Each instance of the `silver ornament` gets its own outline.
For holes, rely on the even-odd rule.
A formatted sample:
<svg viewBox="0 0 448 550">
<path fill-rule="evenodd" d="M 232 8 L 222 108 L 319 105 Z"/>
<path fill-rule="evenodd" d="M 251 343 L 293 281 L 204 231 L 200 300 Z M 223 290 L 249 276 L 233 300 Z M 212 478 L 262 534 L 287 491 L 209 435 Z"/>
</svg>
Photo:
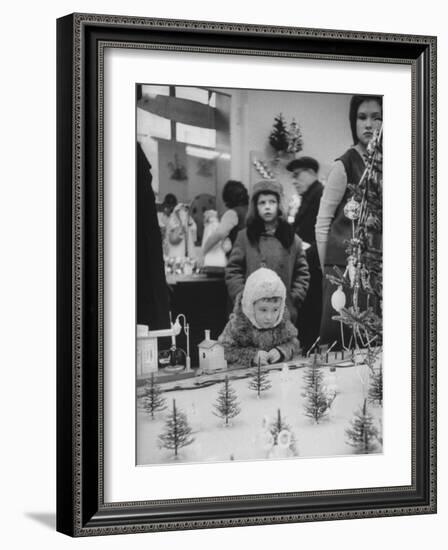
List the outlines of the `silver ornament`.
<svg viewBox="0 0 448 550">
<path fill-rule="evenodd" d="M 356 220 L 359 218 L 360 212 L 361 204 L 352 197 L 346 204 L 344 207 L 344 213 L 347 218 L 351 220 Z"/>
</svg>

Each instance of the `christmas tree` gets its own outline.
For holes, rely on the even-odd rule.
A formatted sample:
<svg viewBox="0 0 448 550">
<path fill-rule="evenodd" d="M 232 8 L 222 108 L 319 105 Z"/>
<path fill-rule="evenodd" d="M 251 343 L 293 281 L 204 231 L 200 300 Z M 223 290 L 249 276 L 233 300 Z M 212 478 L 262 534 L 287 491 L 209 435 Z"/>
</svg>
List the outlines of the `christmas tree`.
<svg viewBox="0 0 448 550">
<path fill-rule="evenodd" d="M 286 152 L 288 148 L 289 142 L 289 135 L 287 127 L 286 122 L 281 112 L 274 120 L 274 125 L 269 137 L 269 142 L 272 148 L 276 151 L 278 156 L 282 152 Z"/>
<path fill-rule="evenodd" d="M 189 425 L 186 415 L 176 408 L 175 400 L 173 398 L 173 407 L 171 412 L 168 416 L 166 420 L 164 433 L 159 435 L 159 442 L 162 448 L 163 447 L 174 451 L 175 458 L 178 456 L 178 449 L 189 445 L 194 442 L 194 438 L 192 436 L 192 430 Z"/>
<path fill-rule="evenodd" d="M 259 360 L 257 366 L 252 369 L 249 380 L 249 388 L 257 392 L 257 396 L 259 399 L 261 392 L 266 391 L 271 388 L 271 384 L 269 378 L 269 372 L 261 368 L 261 363 Z"/>
<path fill-rule="evenodd" d="M 154 373 L 152 373 L 149 380 L 147 380 L 144 390 L 143 406 L 146 411 L 151 414 L 151 418 L 154 419 L 154 413 L 157 411 L 161 411 L 166 409 L 166 400 L 161 389 L 159 384 L 156 382 L 155 378 Z"/>
<path fill-rule="evenodd" d="M 303 148 L 303 140 L 301 131 L 299 126 L 297 122 L 293 119 L 289 126 L 288 135 L 288 145 L 287 152 L 294 154 L 299 153 Z"/>
<path fill-rule="evenodd" d="M 383 392 L 383 381 L 382 368 L 381 363 L 378 368 L 372 370 L 370 376 L 370 384 L 368 394 L 368 398 L 370 402 L 377 402 L 382 406 Z"/>
<path fill-rule="evenodd" d="M 351 328 L 353 347 L 369 347 L 373 341 L 377 347 L 382 344 L 382 295 L 383 291 L 382 270 L 382 187 L 383 183 L 382 168 L 382 128 L 374 134 L 367 147 L 365 170 L 357 186 L 349 183 L 350 197 L 344 208 L 345 215 L 352 222 L 352 238 L 346 243 L 347 269 L 343 272 L 336 268 L 333 274 L 326 275 L 333 284 L 343 287 L 351 298 L 349 307 L 341 309 L 338 316 L 332 317 Z"/>
<path fill-rule="evenodd" d="M 355 448 L 358 453 L 362 453 L 364 454 L 373 452 L 376 448 L 379 440 L 379 434 L 377 428 L 375 427 L 372 415 L 367 411 L 367 399 L 365 399 L 362 407 L 355 413 L 354 417 L 351 421 L 351 427 L 345 430 L 348 438 L 348 444 Z"/>
<path fill-rule="evenodd" d="M 226 428 L 229 424 L 229 419 L 233 418 L 239 414 L 241 410 L 238 401 L 236 391 L 232 387 L 227 376 L 226 375 L 224 383 L 218 393 L 217 402 L 213 405 L 217 412 L 213 412 L 214 415 L 225 419 Z"/>
<path fill-rule="evenodd" d="M 290 425 L 286 423 L 281 415 L 280 409 L 277 409 L 277 414 L 274 420 L 270 425 L 269 430 L 273 438 L 273 444 L 276 445 L 278 444 L 278 437 L 281 432 L 285 430 L 290 432 L 291 438 L 289 448 L 293 453 L 293 454 L 297 456 L 296 441 L 292 432 Z"/>
<path fill-rule="evenodd" d="M 305 399 L 305 415 L 311 418 L 317 423 L 327 414 L 336 395 L 334 392 L 331 397 L 325 392 L 324 376 L 321 366 L 317 359 L 317 355 L 315 352 L 313 363 L 306 368 L 304 372 L 305 391 L 301 394 Z"/>
</svg>

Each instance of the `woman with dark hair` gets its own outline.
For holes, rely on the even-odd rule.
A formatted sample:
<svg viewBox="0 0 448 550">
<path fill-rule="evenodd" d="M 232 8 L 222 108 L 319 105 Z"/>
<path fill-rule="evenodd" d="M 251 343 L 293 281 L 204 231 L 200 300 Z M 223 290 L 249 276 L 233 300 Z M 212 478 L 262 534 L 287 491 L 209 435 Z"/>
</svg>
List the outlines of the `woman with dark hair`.
<svg viewBox="0 0 448 550">
<path fill-rule="evenodd" d="M 336 289 L 325 275 L 334 273 L 334 266 L 338 266 L 343 273 L 346 269 L 347 259 L 346 249 L 348 242 L 352 235 L 351 220 L 344 215 L 344 207 L 351 194 L 348 184 L 357 185 L 364 173 L 367 150 L 367 146 L 374 135 L 375 130 L 380 129 L 382 122 L 382 100 L 381 96 L 361 95 L 356 95 L 351 98 L 349 113 L 349 119 L 354 145 L 338 158 L 329 174 L 322 197 L 316 223 L 316 239 L 320 261 L 323 272 L 323 307 L 320 334 L 320 344 L 331 344 L 337 340 L 337 345 L 334 349 L 340 349 L 342 344 L 341 326 L 339 322 L 332 319 L 338 312 L 332 307 L 331 298 Z"/>
<path fill-rule="evenodd" d="M 283 190 L 279 183 L 269 180 L 259 181 L 254 187 L 250 203 L 246 229 L 240 231 L 234 244 L 225 272 L 225 277 L 229 296 L 233 302 L 243 290 L 246 279 L 253 272 L 261 267 L 265 267 L 276 272 L 282 280 L 287 290 L 286 302 L 293 324 L 297 318 L 297 312 L 304 300 L 308 289 L 310 276 L 308 266 L 302 246 L 302 241 L 294 232 L 293 228 L 285 220 L 281 206 Z"/>
<path fill-rule="evenodd" d="M 202 246 L 202 250 L 204 254 L 210 251 L 215 245 L 228 239 L 230 242 L 227 247 L 226 253 L 229 254 L 237 235 L 238 231 L 245 227 L 249 201 L 247 189 L 240 181 L 233 180 L 229 180 L 225 185 L 222 192 L 222 197 L 227 209 L 221 218 L 219 225 L 216 229 L 205 241 Z"/>
</svg>

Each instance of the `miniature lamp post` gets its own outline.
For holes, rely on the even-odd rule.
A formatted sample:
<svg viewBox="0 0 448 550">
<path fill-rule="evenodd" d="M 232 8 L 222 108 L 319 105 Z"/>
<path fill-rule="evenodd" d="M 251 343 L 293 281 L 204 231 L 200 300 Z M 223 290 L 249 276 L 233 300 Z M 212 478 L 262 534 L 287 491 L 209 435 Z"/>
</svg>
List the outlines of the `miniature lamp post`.
<svg viewBox="0 0 448 550">
<path fill-rule="evenodd" d="M 183 326 L 184 332 L 186 336 L 186 344 L 187 348 L 186 355 L 186 370 L 189 371 L 191 370 L 190 346 L 190 342 L 189 325 L 184 314 L 179 314 L 176 318 L 175 324 L 180 324 L 179 322 L 181 318 L 183 321 Z M 175 346 L 175 342 L 174 340 L 174 344 Z"/>
<path fill-rule="evenodd" d="M 156 372 L 158 368 L 158 362 L 157 358 L 158 354 L 158 338 L 165 337 L 171 337 L 171 344 L 170 351 L 171 361 L 175 364 L 177 347 L 176 344 L 176 337 L 182 332 L 182 326 L 180 322 L 181 317 L 183 321 L 183 329 L 187 338 L 187 354 L 182 350 L 186 357 L 186 370 L 191 370 L 190 348 L 189 335 L 189 325 L 184 314 L 179 314 L 174 323 L 170 323 L 170 328 L 157 330 L 150 330 L 146 325 L 137 325 L 137 371 L 139 375 L 145 375 L 151 372 Z"/>
</svg>

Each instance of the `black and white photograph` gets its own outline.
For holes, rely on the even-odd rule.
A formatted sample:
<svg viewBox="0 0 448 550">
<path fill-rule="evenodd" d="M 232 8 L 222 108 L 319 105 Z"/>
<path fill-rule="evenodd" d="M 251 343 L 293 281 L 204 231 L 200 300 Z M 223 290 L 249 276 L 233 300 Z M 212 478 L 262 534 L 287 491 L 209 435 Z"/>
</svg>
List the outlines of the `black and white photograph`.
<svg viewBox="0 0 448 550">
<path fill-rule="evenodd" d="M 144 82 L 136 85 L 136 462 L 137 466 L 186 463 L 206 463 L 377 454 L 383 452 L 383 248 L 382 244 L 383 128 L 383 97 L 379 95 L 203 87 Z"/>
</svg>

